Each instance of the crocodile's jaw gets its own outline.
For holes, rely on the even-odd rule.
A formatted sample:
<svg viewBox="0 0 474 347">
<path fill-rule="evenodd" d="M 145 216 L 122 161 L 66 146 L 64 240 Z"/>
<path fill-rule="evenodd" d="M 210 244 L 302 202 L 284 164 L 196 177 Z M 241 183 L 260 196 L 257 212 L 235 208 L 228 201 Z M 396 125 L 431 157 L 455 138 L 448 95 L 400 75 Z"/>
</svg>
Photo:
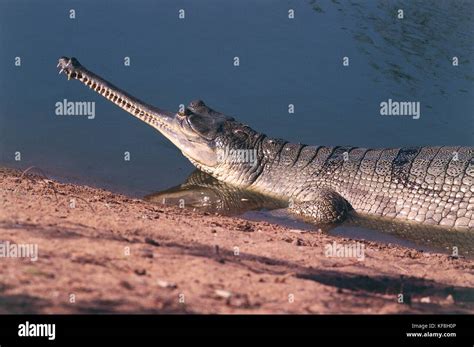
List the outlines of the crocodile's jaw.
<svg viewBox="0 0 474 347">
<path fill-rule="evenodd" d="M 194 132 L 186 121 L 186 115 L 169 112 L 147 104 L 108 82 L 84 67 L 74 58 L 60 57 L 57 67 L 60 68 L 60 75 L 63 71 L 67 75 L 68 79 L 77 79 L 121 108 L 157 130 L 172 142 L 176 146 L 181 150 L 183 154 L 191 160 L 196 166 L 200 166 L 208 171 L 217 164 L 215 149 L 213 142 L 200 136 Z"/>
</svg>

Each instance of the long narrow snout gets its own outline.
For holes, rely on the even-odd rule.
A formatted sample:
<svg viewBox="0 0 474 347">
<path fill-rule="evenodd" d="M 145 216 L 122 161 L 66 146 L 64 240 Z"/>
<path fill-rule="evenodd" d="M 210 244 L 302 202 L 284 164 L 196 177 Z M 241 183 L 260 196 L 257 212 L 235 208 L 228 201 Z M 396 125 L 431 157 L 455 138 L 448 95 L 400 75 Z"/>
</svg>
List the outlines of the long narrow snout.
<svg viewBox="0 0 474 347">
<path fill-rule="evenodd" d="M 175 114 L 158 108 L 148 104 L 136 98 L 110 83 L 82 66 L 76 58 L 60 57 L 57 67 L 60 69 L 59 74 L 64 72 L 69 79 L 77 79 L 121 108 L 158 130 L 164 135 L 169 138 L 175 133 L 174 128 L 175 124 L 174 120 Z"/>
<path fill-rule="evenodd" d="M 212 147 L 207 140 L 194 133 L 187 122 L 183 122 L 183 116 L 163 110 L 145 103 L 129 94 L 85 68 L 76 58 L 60 57 L 57 67 L 60 69 L 59 73 L 65 73 L 69 79 L 77 79 L 121 108 L 157 130 L 174 144 L 189 159 L 197 166 L 212 166 L 216 165 L 216 158 Z"/>
</svg>

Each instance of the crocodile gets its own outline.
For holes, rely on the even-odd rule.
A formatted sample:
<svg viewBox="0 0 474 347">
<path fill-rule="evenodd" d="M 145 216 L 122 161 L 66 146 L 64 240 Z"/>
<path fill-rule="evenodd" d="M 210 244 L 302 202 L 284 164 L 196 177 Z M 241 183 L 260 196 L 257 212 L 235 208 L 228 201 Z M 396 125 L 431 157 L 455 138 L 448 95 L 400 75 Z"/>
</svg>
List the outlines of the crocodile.
<svg viewBox="0 0 474 347">
<path fill-rule="evenodd" d="M 474 158 L 474 147 L 464 146 L 428 146 L 373 149 L 349 146 L 315 146 L 289 142 L 278 138 L 273 138 L 255 130 L 231 117 L 213 109 L 200 100 L 193 101 L 181 112 L 169 112 L 148 104 L 127 93 L 84 67 L 75 58 L 61 57 L 57 67 L 71 79 L 77 79 L 121 108 L 158 131 L 174 144 L 198 169 L 227 184 L 287 201 L 289 211 L 319 226 L 340 224 L 352 214 L 419 223 L 436 229 L 466 231 L 471 234 L 474 229 Z"/>
</svg>

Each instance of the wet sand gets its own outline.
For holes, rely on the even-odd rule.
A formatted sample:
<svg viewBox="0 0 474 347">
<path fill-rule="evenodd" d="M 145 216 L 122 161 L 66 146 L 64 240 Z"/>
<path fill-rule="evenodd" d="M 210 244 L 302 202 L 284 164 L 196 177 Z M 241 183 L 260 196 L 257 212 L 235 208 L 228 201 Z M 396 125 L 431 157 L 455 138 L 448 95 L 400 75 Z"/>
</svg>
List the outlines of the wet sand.
<svg viewBox="0 0 474 347">
<path fill-rule="evenodd" d="M 199 213 L 175 207 L 159 206 L 100 189 L 58 182 L 8 169 L 0 169 L 0 240 L 14 245 L 33 244 L 38 246 L 38 258 L 0 257 L 0 313 L 470 313 L 474 312 L 474 260 L 424 252 L 400 246 L 348 239 L 315 232 L 304 232 L 265 222 L 253 222 L 241 218 Z M 354 245 L 357 241 L 365 248 L 363 261 L 353 257 L 327 257 L 326 249 L 335 243 L 339 245 Z"/>
</svg>

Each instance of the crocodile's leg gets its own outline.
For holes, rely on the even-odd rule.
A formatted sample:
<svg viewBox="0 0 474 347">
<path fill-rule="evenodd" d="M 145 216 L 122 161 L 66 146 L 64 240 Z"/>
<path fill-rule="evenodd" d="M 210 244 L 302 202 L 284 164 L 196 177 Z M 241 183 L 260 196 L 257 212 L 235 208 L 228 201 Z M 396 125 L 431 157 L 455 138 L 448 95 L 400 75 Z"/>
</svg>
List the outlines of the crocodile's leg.
<svg viewBox="0 0 474 347">
<path fill-rule="evenodd" d="M 316 191 L 311 201 L 290 202 L 289 211 L 310 221 L 319 226 L 338 224 L 342 222 L 348 217 L 349 213 L 352 209 L 351 205 L 339 194 L 333 190 L 323 188 Z"/>
</svg>

